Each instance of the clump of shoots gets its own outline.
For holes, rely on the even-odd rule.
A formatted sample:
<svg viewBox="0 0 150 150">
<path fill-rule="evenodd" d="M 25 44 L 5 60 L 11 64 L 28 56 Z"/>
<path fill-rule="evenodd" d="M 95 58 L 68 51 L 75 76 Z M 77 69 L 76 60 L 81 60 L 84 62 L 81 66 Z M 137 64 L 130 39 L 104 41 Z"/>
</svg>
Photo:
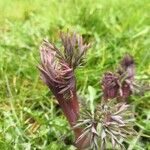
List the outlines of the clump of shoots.
<svg viewBox="0 0 150 150">
<path fill-rule="evenodd" d="M 74 145 L 79 149 L 89 148 L 97 150 L 101 148 L 101 150 L 107 149 L 111 142 L 112 148 L 120 147 L 124 149 L 123 141 L 127 138 L 135 133 L 133 129 L 133 115 L 129 105 L 127 101 L 129 97 L 133 92 L 134 86 L 135 66 L 133 58 L 127 53 L 121 61 L 119 66 L 116 72 L 106 72 L 103 77 L 102 81 L 100 83 L 103 92 L 103 96 L 101 98 L 101 103 L 97 105 L 92 115 L 87 106 L 86 108 L 79 104 L 77 93 L 76 84 L 76 79 L 74 71 L 78 66 L 82 65 L 84 56 L 86 52 L 89 47 L 89 44 L 84 44 L 82 37 L 74 33 L 72 34 L 67 33 L 67 34 L 61 32 L 60 37 L 62 42 L 63 48 L 62 50 L 58 49 L 54 44 L 44 41 L 40 49 L 41 58 L 41 62 L 38 67 L 41 73 L 41 77 L 42 79 L 53 93 L 69 123 L 75 134 L 76 141 L 75 139 Z M 78 107 L 81 106 L 81 108 Z"/>
</svg>

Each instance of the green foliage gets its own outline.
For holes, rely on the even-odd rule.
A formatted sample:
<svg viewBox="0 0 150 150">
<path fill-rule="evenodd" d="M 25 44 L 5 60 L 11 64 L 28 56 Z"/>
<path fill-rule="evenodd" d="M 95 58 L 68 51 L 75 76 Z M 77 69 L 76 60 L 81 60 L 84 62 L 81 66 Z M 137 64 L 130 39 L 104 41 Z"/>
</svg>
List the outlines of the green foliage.
<svg viewBox="0 0 150 150">
<path fill-rule="evenodd" d="M 113 69 L 120 58 L 127 52 L 134 56 L 136 63 L 137 80 L 143 80 L 150 83 L 150 52 L 149 48 L 150 42 L 150 37 L 149 0 L 106 0 L 86 0 L 86 2 L 81 0 L 23 0 L 0 0 L 0 149 L 8 150 L 11 149 L 19 150 L 42 149 L 66 149 L 71 150 L 75 149 L 72 145 L 73 135 L 67 122 L 52 95 L 47 88 L 41 81 L 39 77 L 39 72 L 36 67 L 39 59 L 39 47 L 44 39 L 48 39 L 53 42 L 55 40 L 59 46 L 61 41 L 57 41 L 59 30 L 67 31 L 67 29 L 74 31 L 82 35 L 86 41 L 91 42 L 91 47 L 87 54 L 86 65 L 76 72 L 79 92 L 83 96 L 87 96 L 90 103 L 91 109 L 93 109 L 93 103 L 100 102 L 100 95 L 94 95 L 101 92 L 100 83 L 99 81 L 105 71 Z M 136 130 L 140 133 L 133 140 L 128 142 L 129 146 L 129 150 L 134 149 L 149 149 L 150 115 L 150 93 L 148 92 L 140 98 L 135 96 L 129 100 L 134 106 Z"/>
</svg>

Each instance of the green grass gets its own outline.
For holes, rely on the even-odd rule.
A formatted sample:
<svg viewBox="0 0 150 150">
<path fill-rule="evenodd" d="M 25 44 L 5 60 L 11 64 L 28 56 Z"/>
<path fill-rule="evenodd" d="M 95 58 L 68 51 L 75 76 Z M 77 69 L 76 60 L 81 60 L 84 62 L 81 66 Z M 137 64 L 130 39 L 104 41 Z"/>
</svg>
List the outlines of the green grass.
<svg viewBox="0 0 150 150">
<path fill-rule="evenodd" d="M 150 83 L 150 14 L 149 16 L 150 5 L 149 0 L 88 0 L 84 1 L 80 0 L 9 0 L 0 0 L 0 150 L 31 150 L 50 150 L 48 149 L 57 150 L 64 149 L 72 150 L 76 149 L 70 144 L 73 140 L 73 135 L 67 122 L 60 110 L 58 105 L 51 94 L 48 89 L 39 78 L 39 72 L 36 67 L 39 59 L 39 47 L 43 39 L 47 38 L 51 41 L 55 42 L 59 45 L 58 34 L 60 30 L 67 31 L 68 28 L 71 31 L 75 31 L 83 36 L 87 42 L 91 42 L 92 45 L 86 57 L 87 64 L 76 72 L 78 88 L 80 94 L 87 97 L 90 93 L 89 89 L 93 87 L 97 95 L 95 98 L 96 103 L 100 101 L 99 97 L 101 92 L 100 81 L 103 73 L 108 70 L 113 70 L 116 66 L 120 58 L 127 52 L 133 55 L 136 61 L 136 78 Z M 150 93 L 148 92 L 140 97 L 136 96 L 132 97 L 130 101 L 134 105 L 134 109 L 136 116 L 136 127 L 139 133 L 132 141 L 129 141 L 129 150 L 146 150 L 150 149 L 149 138 L 150 140 Z"/>
</svg>

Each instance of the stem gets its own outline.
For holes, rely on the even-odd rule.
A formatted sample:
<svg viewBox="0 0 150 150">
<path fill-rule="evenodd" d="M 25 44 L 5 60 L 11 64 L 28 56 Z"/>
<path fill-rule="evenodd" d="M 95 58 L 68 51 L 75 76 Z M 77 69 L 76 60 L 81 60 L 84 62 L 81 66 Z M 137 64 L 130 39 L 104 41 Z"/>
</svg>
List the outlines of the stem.
<svg viewBox="0 0 150 150">
<path fill-rule="evenodd" d="M 63 98 L 62 94 L 58 94 L 55 90 L 51 91 L 53 92 L 55 96 L 58 101 L 60 106 L 70 125 L 72 127 L 76 124 L 79 114 L 79 104 L 75 90 L 74 89 L 73 95 L 71 99 L 67 101 Z M 85 137 L 77 143 L 75 145 L 79 150 L 80 148 L 80 150 L 85 148 L 89 146 L 90 142 L 88 135 L 87 137 Z M 73 129 L 75 136 L 76 139 L 78 139 L 80 135 L 81 137 L 82 131 L 84 129 L 80 128 L 77 128 Z"/>
</svg>

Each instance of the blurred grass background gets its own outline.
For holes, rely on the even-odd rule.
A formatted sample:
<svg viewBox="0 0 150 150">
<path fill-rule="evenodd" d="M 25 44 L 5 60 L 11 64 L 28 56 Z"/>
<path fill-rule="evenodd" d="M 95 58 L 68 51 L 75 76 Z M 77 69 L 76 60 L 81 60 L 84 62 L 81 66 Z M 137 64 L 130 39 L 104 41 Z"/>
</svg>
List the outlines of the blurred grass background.
<svg viewBox="0 0 150 150">
<path fill-rule="evenodd" d="M 59 30 L 68 31 L 66 30 L 75 31 L 82 35 L 87 42 L 91 42 L 92 46 L 88 52 L 85 66 L 76 72 L 77 76 L 79 94 L 88 98 L 91 93 L 91 88 L 94 93 L 96 102 L 100 101 L 100 95 L 101 91 L 99 82 L 103 73 L 108 70 L 113 70 L 122 56 L 127 52 L 134 56 L 136 63 L 136 79 L 150 82 L 150 0 L 96 0 L 44 0 L 0 0 L 0 150 L 67 150 L 72 150 L 76 149 L 71 144 L 73 139 L 73 135 L 67 122 L 53 97 L 47 88 L 39 78 L 39 72 L 36 67 L 39 59 L 39 47 L 43 39 L 48 39 L 59 44 L 58 36 Z M 150 93 L 148 92 L 141 97 L 133 96 L 130 101 L 134 105 L 134 109 L 136 116 L 136 130 L 140 133 L 133 140 L 129 142 L 128 150 L 146 150 L 150 149 Z"/>
</svg>

